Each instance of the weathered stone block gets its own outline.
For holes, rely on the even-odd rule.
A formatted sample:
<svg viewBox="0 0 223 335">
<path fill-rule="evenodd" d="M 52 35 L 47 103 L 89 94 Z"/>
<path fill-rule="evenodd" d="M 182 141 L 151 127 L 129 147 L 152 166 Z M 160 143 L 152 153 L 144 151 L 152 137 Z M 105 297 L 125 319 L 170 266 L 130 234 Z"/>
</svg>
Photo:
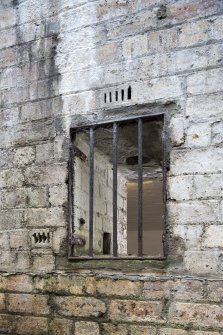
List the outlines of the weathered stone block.
<svg viewBox="0 0 223 335">
<path fill-rule="evenodd" d="M 39 277 L 35 278 L 35 288 L 41 292 L 58 293 L 62 294 L 63 293 L 69 293 L 73 295 L 79 295 L 83 294 L 83 290 L 84 278 L 79 276 L 71 275 L 55 275 L 57 276 L 52 276 L 43 278 Z"/>
<path fill-rule="evenodd" d="M 219 265 L 219 252 L 217 251 L 186 251 L 184 255 L 184 262 L 185 268 L 188 272 L 196 274 L 203 274 L 218 273 Z M 199 259 L 199 262 L 196 260 Z"/>
<path fill-rule="evenodd" d="M 55 269 L 55 258 L 53 255 L 47 254 L 43 254 L 39 255 L 33 255 L 32 258 L 32 270 L 38 272 L 42 273 L 41 272 L 51 271 Z"/>
<path fill-rule="evenodd" d="M 203 243 L 204 247 L 213 248 L 222 248 L 223 246 L 222 242 L 223 230 L 223 226 L 219 225 L 212 225 L 208 227 L 206 227 L 205 232 L 203 239 Z"/>
<path fill-rule="evenodd" d="M 198 280 L 176 279 L 170 279 L 166 280 L 160 280 L 148 281 L 144 283 L 143 297 L 147 299 L 168 299 L 173 298 L 171 299 L 190 300 L 199 300 L 203 299 L 204 289 L 202 280 Z"/>
<path fill-rule="evenodd" d="M 24 294 L 9 294 L 8 297 L 8 310 L 11 312 L 22 313 L 27 312 L 25 313 L 30 313 L 36 315 L 45 315 L 49 314 L 50 310 L 50 309 L 48 305 L 48 298 L 47 296 L 39 295 L 26 294 L 22 293 Z"/>
<path fill-rule="evenodd" d="M 211 141 L 211 128 L 209 123 L 197 123 L 189 126 L 186 130 L 186 146 L 191 147 L 206 147 L 210 145 Z"/>
<path fill-rule="evenodd" d="M 53 165 L 48 165 L 47 167 L 43 166 L 37 167 L 36 166 L 28 168 L 25 171 L 25 181 L 27 185 L 43 186 L 56 185 L 65 183 L 67 175 L 67 169 L 66 165 L 60 164 L 55 164 Z"/>
<path fill-rule="evenodd" d="M 30 334 L 37 335 L 41 334 L 43 335 L 47 335 L 48 333 L 48 319 L 41 317 L 25 316 L 21 316 L 18 318 L 16 318 L 15 323 L 15 330 L 16 334 L 23 335 Z"/>
<path fill-rule="evenodd" d="M 209 22 L 205 20 L 206 21 L 202 20 L 194 22 L 193 22 L 189 24 L 189 23 L 182 25 L 179 36 L 179 45 L 182 47 L 188 47 L 196 44 L 201 43 L 208 41 L 209 36 L 208 35 Z"/>
<path fill-rule="evenodd" d="M 194 326 L 201 327 L 217 327 L 221 328 L 223 324 L 223 312 L 221 306 L 208 304 L 201 304 L 183 303 L 178 302 L 170 304 L 169 317 L 170 322 L 183 324 L 184 325 L 190 324 Z"/>
<path fill-rule="evenodd" d="M 144 35 L 138 35 L 131 37 L 125 38 L 122 43 L 123 55 L 126 59 L 129 59 L 142 56 L 147 54 L 148 52 L 148 39 L 147 34 L 142 34 Z"/>
<path fill-rule="evenodd" d="M 102 279 L 100 280 L 95 282 L 95 284 L 96 292 L 101 295 L 105 295 L 112 296 L 114 295 L 119 296 L 139 296 L 141 291 L 142 286 L 140 282 L 133 282 L 125 280 L 116 280 L 116 281 L 108 279 Z"/>
<path fill-rule="evenodd" d="M 115 325 L 111 323 L 102 323 L 101 328 L 102 326 L 102 334 L 105 335 L 128 335 L 128 325 L 122 324 Z"/>
<path fill-rule="evenodd" d="M 38 227 L 62 226 L 66 225 L 65 224 L 65 216 L 63 208 L 55 207 L 53 208 L 35 208 L 31 209 L 31 208 L 26 210 L 25 218 L 27 226 Z"/>
<path fill-rule="evenodd" d="M 13 232 L 8 233 L 10 234 L 10 247 L 13 249 L 22 250 L 26 250 L 29 248 L 28 233 L 26 230 L 17 230 Z"/>
<path fill-rule="evenodd" d="M 173 202 L 168 204 L 169 212 L 169 220 L 174 223 L 179 224 L 186 224 L 190 223 L 195 224 L 213 222 L 217 221 L 221 221 L 220 206 L 219 202 L 214 200 L 205 200 L 201 201 L 194 201 L 177 203 Z"/>
<path fill-rule="evenodd" d="M 87 334 L 92 335 L 99 335 L 99 326 L 98 324 L 94 322 L 90 322 L 80 321 L 75 323 L 75 335 L 83 335 Z"/>
<path fill-rule="evenodd" d="M 53 159 L 53 143 L 43 143 L 45 144 L 37 145 L 36 148 L 36 162 L 39 163 L 43 163 L 49 161 Z"/>
<path fill-rule="evenodd" d="M 5 310 L 6 307 L 5 302 L 5 294 L 4 293 L 0 293 L 0 310 L 1 312 Z"/>
<path fill-rule="evenodd" d="M 0 276 L 0 289 L 6 291 L 28 292 L 34 291 L 33 290 L 33 286 L 32 277 L 28 275 L 24 274 L 18 274 L 16 275 Z"/>
<path fill-rule="evenodd" d="M 197 73 L 191 74 L 193 75 L 188 76 L 187 81 L 187 90 L 188 94 L 193 95 L 202 94 L 213 93 L 218 92 L 222 90 L 221 81 L 223 74 L 223 73 L 222 69 L 214 69 L 212 70 L 204 71 Z"/>
<path fill-rule="evenodd" d="M 219 302 L 223 301 L 223 281 L 209 281 L 207 285 L 207 291 L 208 299 L 215 302 Z"/>
<path fill-rule="evenodd" d="M 103 315 L 106 311 L 106 307 L 104 302 L 100 300 L 94 298 L 78 297 L 58 297 L 60 296 L 52 298 L 56 307 L 57 311 L 58 314 L 67 316 L 84 317 L 98 317 Z"/>
<path fill-rule="evenodd" d="M 60 185 L 58 186 L 53 186 L 49 188 L 49 201 L 52 207 L 53 206 L 60 206 L 64 205 L 64 204 L 67 200 L 68 196 L 68 192 L 67 185 Z"/>
<path fill-rule="evenodd" d="M 110 303 L 109 310 L 109 316 L 111 320 L 118 321 L 146 322 L 149 321 L 163 322 L 163 319 L 161 317 L 162 303 L 153 301 L 143 301 L 123 300 L 114 300 Z"/>
<path fill-rule="evenodd" d="M 212 137 L 212 144 L 221 144 L 223 141 L 223 122 L 220 122 L 218 121 L 216 122 L 211 125 Z"/>
<path fill-rule="evenodd" d="M 211 147 L 213 148 L 209 148 L 199 149 L 194 149 L 193 151 L 187 150 L 182 151 L 178 152 L 174 150 L 170 153 L 170 165 L 171 173 L 175 175 L 185 174 L 204 173 L 215 173 L 223 171 L 223 162 L 221 158 L 222 156 L 222 148 L 217 148 Z"/>
<path fill-rule="evenodd" d="M 71 320 L 55 318 L 51 321 L 49 326 L 50 334 L 55 335 L 60 335 L 62 334 L 67 335 L 71 335 L 72 333 L 72 329 L 73 323 Z"/>
<path fill-rule="evenodd" d="M 138 326 L 132 325 L 134 326 L 130 326 L 130 334 L 133 335 L 156 335 L 156 329 L 155 327 L 141 326 L 136 325 Z"/>
</svg>

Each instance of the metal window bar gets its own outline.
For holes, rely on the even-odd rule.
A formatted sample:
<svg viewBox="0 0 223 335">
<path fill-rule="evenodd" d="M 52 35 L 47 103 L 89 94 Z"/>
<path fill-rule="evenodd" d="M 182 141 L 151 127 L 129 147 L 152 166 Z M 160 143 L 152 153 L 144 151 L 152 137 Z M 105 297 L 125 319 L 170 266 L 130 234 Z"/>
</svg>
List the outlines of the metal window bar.
<svg viewBox="0 0 223 335">
<path fill-rule="evenodd" d="M 143 203 L 142 205 L 143 199 L 143 176 L 142 157 L 142 119 L 139 119 L 138 122 L 138 256 L 141 257 L 143 256 L 143 207 Z"/>
<path fill-rule="evenodd" d="M 112 155 L 113 157 L 113 255 L 109 259 L 121 259 L 125 260 L 132 259 L 145 259 L 166 260 L 167 254 L 166 231 L 167 233 L 166 218 L 167 213 L 166 206 L 166 170 L 167 166 L 166 159 L 166 146 L 167 128 L 166 115 L 163 113 L 157 113 L 155 114 L 143 115 L 124 119 L 107 121 L 86 126 L 82 126 L 71 129 L 71 136 L 70 153 L 68 173 L 68 185 L 69 219 L 69 242 L 70 244 L 68 256 L 69 260 L 75 260 L 80 259 L 85 260 L 94 258 L 96 260 L 108 259 L 109 257 L 100 256 L 94 257 L 93 231 L 94 227 L 93 216 L 94 212 L 94 129 L 103 125 L 113 125 Z M 148 256 L 144 256 L 143 253 L 143 181 L 142 140 L 142 127 L 144 119 L 154 119 L 163 117 L 162 147 L 163 157 L 163 164 L 162 168 L 163 174 L 163 190 L 164 212 L 164 222 L 163 243 L 164 257 Z M 119 124 L 128 122 L 129 121 L 136 121 L 138 125 L 138 211 L 137 215 L 138 225 L 138 256 L 126 256 L 118 257 L 117 232 L 117 158 L 118 128 Z M 74 151 L 73 149 L 74 133 L 87 129 L 89 130 L 90 140 L 90 152 L 89 167 L 90 171 L 89 186 L 89 256 L 75 256 L 73 247 L 74 243 L 73 214 L 73 173 Z"/>
</svg>

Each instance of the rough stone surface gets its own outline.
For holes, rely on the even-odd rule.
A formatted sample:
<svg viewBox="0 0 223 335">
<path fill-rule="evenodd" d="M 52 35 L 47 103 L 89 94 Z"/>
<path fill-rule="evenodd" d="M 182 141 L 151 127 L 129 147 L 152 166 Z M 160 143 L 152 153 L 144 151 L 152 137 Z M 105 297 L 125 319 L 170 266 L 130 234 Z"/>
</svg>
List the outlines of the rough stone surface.
<svg viewBox="0 0 223 335">
<path fill-rule="evenodd" d="M 223 227 L 223 158 L 223 94 L 222 80 L 223 74 L 223 31 L 222 0 L 179 0 L 131 0 L 1 0 L 0 5 L 0 334 L 27 335 L 84 335 L 222 335 L 223 323 L 222 305 L 223 301 Z M 168 256 L 166 261 L 68 261 L 68 165 L 70 128 L 108 119 L 164 111 L 167 115 L 167 234 Z M 112 179 L 101 160 L 97 165 L 95 195 L 104 211 L 112 210 L 111 194 L 103 198 L 102 191 L 111 190 Z M 81 190 L 88 187 L 88 171 L 83 169 L 80 178 L 76 178 L 75 192 L 81 195 Z M 82 207 L 75 211 L 75 219 L 83 218 L 88 201 L 81 196 Z M 96 222 L 106 231 L 113 216 L 106 216 Z M 126 209 L 124 198 L 117 214 L 122 220 Z M 128 86 L 131 86 L 131 99 L 126 99 Z M 127 247 L 121 240 L 118 248 Z M 122 234 L 127 228 L 122 221 Z M 88 237 L 87 224 L 85 232 Z"/>
</svg>

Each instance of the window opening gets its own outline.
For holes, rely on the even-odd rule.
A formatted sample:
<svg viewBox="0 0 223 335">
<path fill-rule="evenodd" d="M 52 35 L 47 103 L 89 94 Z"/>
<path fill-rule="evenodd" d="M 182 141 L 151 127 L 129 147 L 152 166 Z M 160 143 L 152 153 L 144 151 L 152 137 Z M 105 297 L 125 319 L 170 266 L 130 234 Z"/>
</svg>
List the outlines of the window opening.
<svg viewBox="0 0 223 335">
<path fill-rule="evenodd" d="M 70 218 L 69 222 L 70 232 L 70 259 L 83 258 L 106 258 L 141 259 L 147 258 L 158 259 L 164 259 L 166 255 L 166 241 L 165 237 L 166 229 L 166 145 L 165 114 L 156 114 L 145 116 L 137 117 L 72 129 L 72 136 L 69 167 L 69 200 Z"/>
</svg>

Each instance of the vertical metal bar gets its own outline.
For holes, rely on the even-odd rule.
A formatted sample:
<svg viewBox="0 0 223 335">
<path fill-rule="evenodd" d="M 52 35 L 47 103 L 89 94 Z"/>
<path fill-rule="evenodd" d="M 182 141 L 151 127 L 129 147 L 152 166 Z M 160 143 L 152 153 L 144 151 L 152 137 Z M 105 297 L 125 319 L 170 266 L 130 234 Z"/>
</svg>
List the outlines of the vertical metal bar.
<svg viewBox="0 0 223 335">
<path fill-rule="evenodd" d="M 143 256 L 143 242 L 142 238 L 143 232 L 143 205 L 142 207 L 143 199 L 143 176 L 142 157 L 142 119 L 138 119 L 138 256 L 141 257 Z"/>
<path fill-rule="evenodd" d="M 93 257 L 93 221 L 94 193 L 94 130 L 91 126 L 90 131 L 90 153 L 89 168 L 90 172 L 89 181 L 89 256 L 92 257 Z"/>
<path fill-rule="evenodd" d="M 73 237 L 74 229 L 74 225 L 73 227 L 74 222 L 73 217 L 73 184 L 74 176 L 73 172 L 74 166 L 74 149 L 73 149 L 75 134 L 74 136 L 74 132 L 70 131 L 70 135 L 69 152 L 68 171 L 68 200 L 69 220 L 69 244 L 68 257 L 72 257 L 74 252 L 74 247 L 71 242 Z"/>
<path fill-rule="evenodd" d="M 167 151 L 166 147 L 167 137 L 167 125 L 166 114 L 164 114 L 163 121 L 162 140 L 162 157 L 163 165 L 162 163 L 163 182 L 163 197 L 164 209 L 164 213 L 163 217 L 164 219 L 163 242 L 163 251 L 164 257 L 167 257 L 167 252 L 168 254 L 167 247 L 167 219 L 166 221 L 167 213 L 167 199 L 166 195 L 167 181 Z"/>
<path fill-rule="evenodd" d="M 117 144 L 118 132 L 118 128 L 116 123 L 113 123 L 113 140 L 112 144 L 113 156 L 113 256 L 116 257 L 117 257 Z"/>
</svg>

